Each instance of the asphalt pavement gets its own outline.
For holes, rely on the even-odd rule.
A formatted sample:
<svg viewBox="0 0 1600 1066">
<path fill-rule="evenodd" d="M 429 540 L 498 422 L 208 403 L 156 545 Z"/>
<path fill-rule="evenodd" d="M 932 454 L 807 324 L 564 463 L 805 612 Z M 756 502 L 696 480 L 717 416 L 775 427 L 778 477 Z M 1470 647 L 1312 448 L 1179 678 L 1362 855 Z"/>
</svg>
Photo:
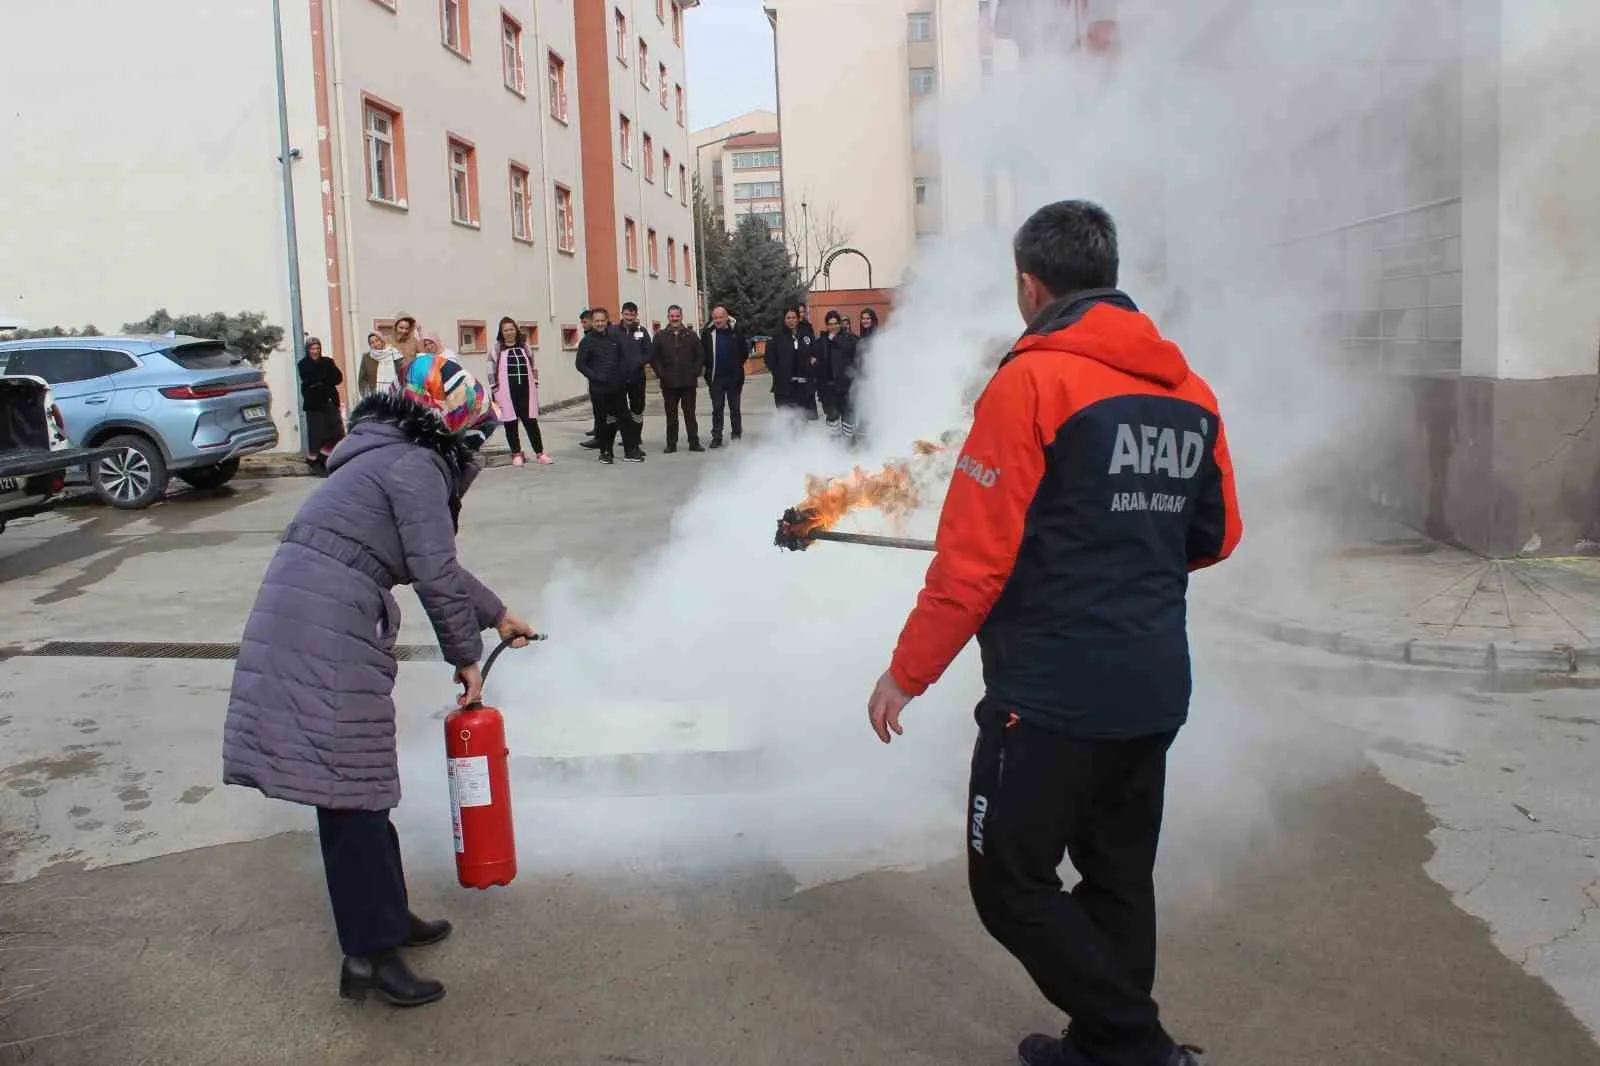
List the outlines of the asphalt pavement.
<svg viewBox="0 0 1600 1066">
<path fill-rule="evenodd" d="M 766 715 L 804 706 L 834 768 L 813 764 L 820 788 L 780 808 L 764 785 L 714 760 L 652 779 L 651 759 L 752 754 L 749 698 L 726 714 L 729 662 L 684 655 L 671 701 L 598 705 L 528 725 L 512 748 L 533 758 L 517 782 L 521 873 L 510 889 L 479 893 L 455 886 L 436 782 L 438 711 L 450 700 L 449 671 L 434 661 L 402 663 L 399 702 L 405 800 L 398 814 L 416 910 L 456 921 L 453 938 L 414 957 L 450 989 L 442 1003 L 409 1013 L 335 998 L 338 957 L 309 812 L 219 784 L 219 753 L 230 663 L 188 656 L 236 639 L 278 532 L 317 481 L 292 477 L 181 495 L 136 516 L 78 505 L 0 534 L 0 1064 L 284 1063 L 651 1064 L 1005 1064 L 1019 1035 L 1062 1022 L 976 922 L 963 884 L 960 770 L 971 721 L 931 703 L 892 754 L 928 758 L 934 768 L 900 794 L 869 777 L 884 760 L 853 706 L 805 691 L 822 682 L 787 672 L 759 708 Z M 1228 628 L 1226 566 L 1196 585 L 1196 716 L 1175 750 L 1164 853 L 1161 1000 L 1169 1026 L 1220 1064 L 1600 1064 L 1600 868 L 1592 750 L 1600 725 L 1587 692 L 1546 685 L 1498 687 L 1475 675 L 1366 663 Z M 576 569 L 603 595 L 661 548 L 699 486 L 743 482 L 757 438 L 719 454 L 652 456 L 645 465 L 601 469 L 577 445 L 582 419 L 547 420 L 555 467 L 488 470 L 471 494 L 461 536 L 463 558 L 513 603 L 534 605 Z M 789 641 L 824 626 L 893 640 L 875 621 L 815 604 L 816 615 L 717 620 L 716 648 L 749 658 L 748 676 L 789 664 Z M 883 617 L 904 613 L 923 562 L 856 554 L 852 582 L 887 573 L 896 587 Z M 646 656 L 650 642 L 695 649 L 701 635 L 617 630 L 616 657 Z M 172 644 L 161 656 L 54 655 L 59 642 Z M 773 571 L 735 562 L 725 595 L 759 603 Z M 425 646 L 431 635 L 416 601 L 405 595 L 403 641 Z M 873 674 L 844 659 L 837 690 L 865 694 Z"/>
</svg>

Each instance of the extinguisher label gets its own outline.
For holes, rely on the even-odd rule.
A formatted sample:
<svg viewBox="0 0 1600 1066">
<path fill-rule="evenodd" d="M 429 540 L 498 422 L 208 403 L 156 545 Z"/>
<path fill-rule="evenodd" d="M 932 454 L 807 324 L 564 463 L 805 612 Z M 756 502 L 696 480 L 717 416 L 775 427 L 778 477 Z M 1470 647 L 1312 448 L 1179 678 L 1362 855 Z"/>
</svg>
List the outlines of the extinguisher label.
<svg viewBox="0 0 1600 1066">
<path fill-rule="evenodd" d="M 449 771 L 454 805 L 460 808 L 488 806 L 492 803 L 488 756 L 470 756 L 449 759 Z"/>
</svg>

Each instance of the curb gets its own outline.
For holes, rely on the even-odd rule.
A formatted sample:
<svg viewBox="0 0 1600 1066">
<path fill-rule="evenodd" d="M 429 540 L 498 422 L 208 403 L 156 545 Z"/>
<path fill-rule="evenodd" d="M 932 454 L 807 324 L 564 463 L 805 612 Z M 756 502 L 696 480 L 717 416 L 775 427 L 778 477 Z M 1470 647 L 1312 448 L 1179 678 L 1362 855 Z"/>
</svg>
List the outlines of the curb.
<svg viewBox="0 0 1600 1066">
<path fill-rule="evenodd" d="M 1380 636 L 1349 630 L 1328 629 L 1275 618 L 1243 608 L 1223 607 L 1216 613 L 1245 629 L 1283 643 L 1322 650 L 1364 660 L 1485 673 L 1544 675 L 1570 677 L 1589 672 L 1600 672 L 1600 646 L 1576 647 L 1562 644 L 1545 646 L 1487 643 L 1480 644 Z"/>
</svg>

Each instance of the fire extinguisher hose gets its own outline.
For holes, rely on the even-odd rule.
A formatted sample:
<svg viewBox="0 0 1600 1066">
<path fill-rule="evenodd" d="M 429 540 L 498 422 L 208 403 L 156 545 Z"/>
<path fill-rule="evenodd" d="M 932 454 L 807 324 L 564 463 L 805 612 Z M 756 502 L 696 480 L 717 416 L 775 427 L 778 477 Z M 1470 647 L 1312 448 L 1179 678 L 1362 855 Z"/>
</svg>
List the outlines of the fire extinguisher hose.
<svg viewBox="0 0 1600 1066">
<path fill-rule="evenodd" d="M 510 638 L 500 642 L 489 655 L 485 661 L 481 671 L 483 682 L 486 683 L 493 666 L 500 655 L 511 646 L 516 638 Z M 529 643 L 547 640 L 547 634 L 540 633 L 528 638 Z"/>
</svg>

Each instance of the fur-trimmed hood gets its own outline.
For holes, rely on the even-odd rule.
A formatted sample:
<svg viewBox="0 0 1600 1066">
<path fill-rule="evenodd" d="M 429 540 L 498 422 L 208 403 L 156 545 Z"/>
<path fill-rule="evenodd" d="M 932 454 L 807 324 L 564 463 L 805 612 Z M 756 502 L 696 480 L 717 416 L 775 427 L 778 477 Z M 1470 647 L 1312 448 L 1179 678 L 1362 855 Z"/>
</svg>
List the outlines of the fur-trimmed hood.
<svg viewBox="0 0 1600 1066">
<path fill-rule="evenodd" d="M 411 396 L 383 391 L 369 395 L 358 403 L 349 420 L 349 434 L 336 448 L 327 463 L 330 473 L 366 452 L 404 442 L 434 451 L 446 462 L 454 481 L 451 503 L 452 516 L 458 519 L 461 499 L 481 471 L 475 452 L 485 437 L 482 427 L 467 434 L 451 435 L 435 412 Z"/>
<path fill-rule="evenodd" d="M 456 472 L 462 472 L 472 465 L 475 449 L 467 435 L 454 435 L 448 432 L 442 419 L 432 410 L 412 397 L 396 392 L 380 391 L 363 398 L 351 413 L 349 420 L 349 432 L 355 437 L 360 426 L 371 423 L 395 427 L 406 438 L 415 444 L 429 448 L 439 453 Z"/>
</svg>

